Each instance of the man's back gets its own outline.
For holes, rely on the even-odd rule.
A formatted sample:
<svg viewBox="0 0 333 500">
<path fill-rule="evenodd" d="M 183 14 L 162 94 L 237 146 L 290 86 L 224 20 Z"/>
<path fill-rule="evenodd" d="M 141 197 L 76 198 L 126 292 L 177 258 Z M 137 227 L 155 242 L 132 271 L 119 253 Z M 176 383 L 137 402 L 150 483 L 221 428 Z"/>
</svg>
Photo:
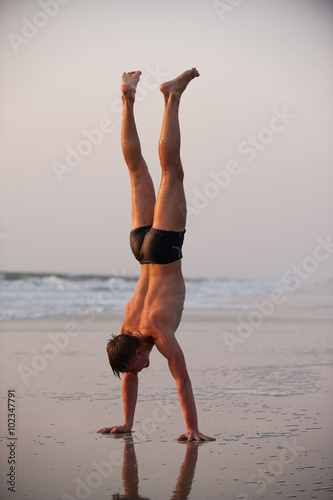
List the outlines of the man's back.
<svg viewBox="0 0 333 500">
<path fill-rule="evenodd" d="M 185 296 L 185 285 L 181 270 L 181 260 L 166 265 L 150 264 L 141 266 L 141 274 L 133 296 L 126 306 L 125 316 L 122 328 L 122 333 L 140 333 L 145 337 L 155 337 L 159 335 L 168 336 L 174 334 L 178 327 L 181 319 Z"/>
</svg>

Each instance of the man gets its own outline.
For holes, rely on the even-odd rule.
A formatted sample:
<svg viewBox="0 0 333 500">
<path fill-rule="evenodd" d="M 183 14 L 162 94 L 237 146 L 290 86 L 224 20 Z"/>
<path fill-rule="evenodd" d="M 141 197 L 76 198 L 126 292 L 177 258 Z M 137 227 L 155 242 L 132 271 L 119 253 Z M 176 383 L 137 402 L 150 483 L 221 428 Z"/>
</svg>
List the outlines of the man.
<svg viewBox="0 0 333 500">
<path fill-rule="evenodd" d="M 123 118 L 122 123 L 122 150 L 130 175 L 132 190 L 132 229 L 130 238 L 132 251 L 141 265 L 141 273 L 133 297 L 127 304 L 121 334 L 112 338 L 107 347 L 110 363 L 115 375 L 124 374 L 122 386 L 124 413 L 124 425 L 101 429 L 98 433 L 115 433 L 130 432 L 133 425 L 138 386 L 138 373 L 149 366 L 149 355 L 154 345 L 167 358 L 170 370 L 177 384 L 177 388 L 188 432 L 179 436 L 178 440 L 200 441 L 215 440 L 199 432 L 196 409 L 191 383 L 187 370 L 183 353 L 175 337 L 175 333 L 180 323 L 185 296 L 185 285 L 181 270 L 182 246 L 185 231 L 186 215 L 186 204 L 183 183 L 183 170 L 180 157 L 180 134 L 178 114 L 181 95 L 191 80 L 200 75 L 196 69 L 192 68 L 173 80 L 159 86 L 165 100 L 165 108 L 159 146 L 159 153 L 162 172 L 161 182 L 156 202 L 153 183 L 142 155 L 133 112 L 136 89 L 141 73 L 140 71 L 124 73 L 122 79 Z"/>
</svg>

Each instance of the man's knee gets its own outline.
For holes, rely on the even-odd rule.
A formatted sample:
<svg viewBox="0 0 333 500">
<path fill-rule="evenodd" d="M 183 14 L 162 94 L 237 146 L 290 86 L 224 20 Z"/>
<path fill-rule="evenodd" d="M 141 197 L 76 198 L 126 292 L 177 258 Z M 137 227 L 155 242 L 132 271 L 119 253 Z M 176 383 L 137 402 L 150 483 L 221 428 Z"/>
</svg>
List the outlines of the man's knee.
<svg viewBox="0 0 333 500">
<path fill-rule="evenodd" d="M 184 172 L 182 166 L 182 164 L 177 162 L 178 163 L 170 164 L 165 168 L 162 167 L 162 175 L 168 178 L 172 181 L 178 182 L 180 181 L 182 182 L 184 178 Z"/>
</svg>

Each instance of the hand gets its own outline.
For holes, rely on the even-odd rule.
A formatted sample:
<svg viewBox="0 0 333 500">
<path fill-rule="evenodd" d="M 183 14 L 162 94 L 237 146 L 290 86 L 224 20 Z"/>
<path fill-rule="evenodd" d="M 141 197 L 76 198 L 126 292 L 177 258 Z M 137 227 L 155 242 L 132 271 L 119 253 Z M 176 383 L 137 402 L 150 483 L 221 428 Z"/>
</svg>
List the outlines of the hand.
<svg viewBox="0 0 333 500">
<path fill-rule="evenodd" d="M 215 438 L 206 436 L 201 433 L 198 431 L 191 430 L 184 434 L 180 435 L 177 439 L 177 440 L 182 441 L 182 440 L 193 441 L 215 441 Z"/>
<path fill-rule="evenodd" d="M 130 427 L 126 425 L 122 425 L 120 426 L 116 426 L 104 428 L 97 431 L 98 432 L 103 434 L 116 433 L 127 433 L 131 432 L 131 427 Z"/>
</svg>

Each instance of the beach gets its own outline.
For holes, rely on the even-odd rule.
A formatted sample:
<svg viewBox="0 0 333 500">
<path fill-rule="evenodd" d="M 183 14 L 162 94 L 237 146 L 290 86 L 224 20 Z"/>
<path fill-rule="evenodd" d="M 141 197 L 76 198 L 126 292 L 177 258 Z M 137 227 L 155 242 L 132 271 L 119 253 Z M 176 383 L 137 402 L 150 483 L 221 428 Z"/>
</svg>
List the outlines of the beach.
<svg viewBox="0 0 333 500">
<path fill-rule="evenodd" d="M 186 431 L 174 381 L 169 372 L 166 360 L 154 349 L 151 355 L 151 366 L 139 376 L 139 394 L 133 434 L 124 436 L 97 434 L 97 429 L 122 423 L 121 381 L 114 377 L 108 363 L 105 346 L 110 335 L 119 331 L 123 316 L 121 311 L 100 314 L 66 315 L 1 321 L 1 498 L 23 500 L 142 498 L 151 499 L 246 499 L 273 498 L 328 499 L 333 497 L 333 428 L 332 417 L 333 403 L 331 389 L 333 352 L 331 291 L 290 293 L 282 304 L 268 308 L 268 298 L 258 298 L 263 312 L 250 316 L 250 310 L 202 311 L 186 310 L 176 335 L 185 355 L 197 404 L 200 432 L 216 437 L 216 441 L 201 444 L 178 442 L 176 437 Z"/>
<path fill-rule="evenodd" d="M 181 1 L 1 0 L 0 7 L 2 51 L 1 110 L 0 285 L 0 500 L 333 500 L 333 352 L 332 69 L 332 34 L 333 0 Z M 125 377 L 123 403 L 122 382 L 111 370 L 106 348 L 111 336 L 123 331 L 148 337 L 132 355 L 137 342 L 121 337 L 114 364 L 140 378 L 133 430 L 125 434 L 97 432 L 124 424 L 132 421 L 137 378 Z M 214 438 L 205 442 L 178 441 L 178 437 L 191 432 Z M 183 352 L 191 384 L 178 346 L 172 337 L 173 332 Z M 177 381 L 189 431 L 170 366 Z M 168 360 L 150 342 L 150 335 Z"/>
</svg>

